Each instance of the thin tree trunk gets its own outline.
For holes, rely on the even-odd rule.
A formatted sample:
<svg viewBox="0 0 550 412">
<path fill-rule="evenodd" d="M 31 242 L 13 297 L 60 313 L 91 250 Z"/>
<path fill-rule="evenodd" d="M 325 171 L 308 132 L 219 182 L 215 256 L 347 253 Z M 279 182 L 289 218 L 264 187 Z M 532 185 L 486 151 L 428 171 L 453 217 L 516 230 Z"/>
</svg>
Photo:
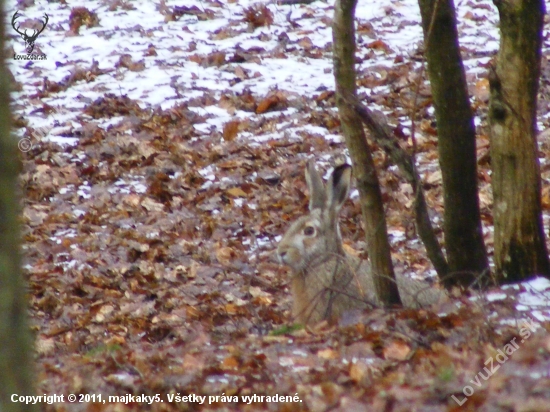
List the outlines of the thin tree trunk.
<svg viewBox="0 0 550 412">
<path fill-rule="evenodd" d="M 537 274 L 549 276 L 549 263 L 543 228 L 541 212 L 541 186 L 536 133 L 536 109 L 540 66 L 543 19 L 545 9 L 544 0 L 516 0 L 512 1 L 494 1 L 500 13 L 501 40 L 495 68 L 490 74 L 491 95 L 489 117 L 491 143 L 492 183 L 494 196 L 495 262 L 499 284 L 525 279 Z"/>
<path fill-rule="evenodd" d="M 437 122 L 439 155 L 443 181 L 444 197 L 444 232 L 447 255 L 450 271 L 462 275 L 453 277 L 452 281 L 461 284 L 469 284 L 473 276 L 478 276 L 488 272 L 488 261 L 482 234 L 477 185 L 477 166 L 474 124 L 467 91 L 467 86 L 459 48 L 454 5 L 452 0 L 419 0 L 425 41 L 428 70 L 433 96 Z"/>
<path fill-rule="evenodd" d="M 23 395 L 33 395 L 31 364 L 32 358 L 32 346 L 27 321 L 27 310 L 20 258 L 20 236 L 17 220 L 19 204 L 16 194 L 17 177 L 20 167 L 16 141 L 10 134 L 9 94 L 10 86 L 6 73 L 5 60 L 0 61 L 0 254 L 0 372 L 0 411 L 37 411 L 36 406 L 11 401 L 12 394 Z M 0 26 L 0 50 L 4 50 L 4 18 Z M 4 11 L 4 2 L 0 0 L 0 10 Z"/>
<path fill-rule="evenodd" d="M 379 183 L 374 164 L 361 121 L 355 112 L 354 108 L 342 98 L 342 94 L 348 93 L 356 96 L 356 76 L 354 63 L 355 57 L 355 36 L 354 17 L 357 0 L 337 0 L 334 8 L 333 37 L 334 59 L 334 66 L 338 107 L 346 143 L 350 153 L 359 192 L 369 255 L 371 261 L 376 292 L 382 302 L 386 304 L 399 304 L 400 300 L 394 274 L 390 248 L 388 239 L 385 215 Z"/>
</svg>

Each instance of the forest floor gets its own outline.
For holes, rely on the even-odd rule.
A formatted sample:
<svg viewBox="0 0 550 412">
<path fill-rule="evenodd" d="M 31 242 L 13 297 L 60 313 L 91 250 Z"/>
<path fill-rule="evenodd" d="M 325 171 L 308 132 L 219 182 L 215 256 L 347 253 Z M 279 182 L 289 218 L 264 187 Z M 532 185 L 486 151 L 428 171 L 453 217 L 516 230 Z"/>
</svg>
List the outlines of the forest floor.
<svg viewBox="0 0 550 412">
<path fill-rule="evenodd" d="M 6 19 L 19 9 L 21 29 L 31 29 L 33 19 L 49 15 L 47 27 L 37 38 L 34 52 L 48 56 L 42 61 L 9 60 L 14 80 L 13 113 L 22 155 L 24 271 L 28 280 L 31 322 L 36 339 L 37 394 L 64 394 L 64 402 L 40 405 L 47 411 L 111 411 L 262 410 L 301 411 L 548 411 L 550 402 L 550 282 L 541 278 L 480 296 L 459 296 L 431 310 L 374 310 L 336 325 L 323 324 L 308 330 L 291 328 L 289 274 L 273 257 L 277 242 L 291 221 L 307 212 L 307 192 L 303 175 L 305 161 L 313 157 L 325 172 L 346 153 L 335 103 L 331 53 L 333 1 L 288 6 L 244 0 L 162 1 L 101 0 L 84 2 L 85 9 L 60 1 L 10 1 Z M 416 156 L 434 221 L 441 239 L 442 195 L 437 149 L 437 134 L 430 91 L 422 66 L 422 34 L 416 1 L 361 0 L 357 10 L 359 96 L 371 108 L 384 112 L 404 148 L 411 149 L 411 112 L 415 98 Z M 498 12 L 489 0 L 458 2 L 459 34 L 476 123 L 481 211 L 487 248 L 492 251 L 492 201 L 486 116 L 488 96 L 487 68 L 498 47 Z M 383 191 L 396 271 L 421 278 L 435 275 L 414 229 L 411 189 L 377 145 L 371 143 Z M 545 31 L 539 109 L 539 139 L 545 231 L 550 223 L 550 120 L 550 38 Z M 364 250 L 359 203 L 355 191 L 340 215 L 345 244 L 358 251 Z M 8 25 L 9 55 L 24 54 L 24 41 Z M 68 402 L 68 394 L 78 395 L 75 403 Z"/>
</svg>

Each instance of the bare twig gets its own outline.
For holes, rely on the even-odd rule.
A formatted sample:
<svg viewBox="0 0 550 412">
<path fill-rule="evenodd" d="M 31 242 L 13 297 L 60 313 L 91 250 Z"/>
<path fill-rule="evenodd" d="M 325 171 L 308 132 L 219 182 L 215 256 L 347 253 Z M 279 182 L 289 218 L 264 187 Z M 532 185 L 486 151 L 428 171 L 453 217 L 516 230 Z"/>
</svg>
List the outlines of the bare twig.
<svg viewBox="0 0 550 412">
<path fill-rule="evenodd" d="M 310 4 L 318 0 L 277 0 L 277 4 L 280 5 L 289 5 L 306 4 Z"/>
</svg>

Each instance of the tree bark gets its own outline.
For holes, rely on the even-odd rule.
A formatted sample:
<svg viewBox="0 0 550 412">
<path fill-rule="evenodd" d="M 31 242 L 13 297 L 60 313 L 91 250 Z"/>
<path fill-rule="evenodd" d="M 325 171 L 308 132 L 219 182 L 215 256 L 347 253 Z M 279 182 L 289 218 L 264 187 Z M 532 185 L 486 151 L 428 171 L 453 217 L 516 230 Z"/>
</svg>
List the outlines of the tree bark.
<svg viewBox="0 0 550 412">
<path fill-rule="evenodd" d="M 356 96 L 355 50 L 355 25 L 354 17 L 357 0 L 337 0 L 334 7 L 333 36 L 334 67 L 338 108 L 341 120 L 343 132 L 353 165 L 359 192 L 368 250 L 371 261 L 376 292 L 383 304 L 401 304 L 395 278 L 387 232 L 385 215 L 379 183 L 374 164 L 361 121 L 358 117 L 353 107 L 341 97 L 346 93 Z"/>
<path fill-rule="evenodd" d="M 475 277 L 488 273 L 488 261 L 482 234 L 477 183 L 477 165 L 475 139 L 475 129 L 467 91 L 467 86 L 459 46 L 454 5 L 452 0 L 419 0 L 424 34 L 428 72 L 432 89 L 437 123 L 439 156 L 443 182 L 444 198 L 444 232 L 447 255 L 450 271 L 459 274 L 450 280 L 455 283 L 466 285 Z"/>
<path fill-rule="evenodd" d="M 501 41 L 496 61 L 496 69 L 491 70 L 489 78 L 491 90 L 489 117 L 491 145 L 492 183 L 494 196 L 495 264 L 499 284 L 522 280 L 537 274 L 549 277 L 549 264 L 541 213 L 541 186 L 536 133 L 536 109 L 540 66 L 543 20 L 545 9 L 544 0 L 515 0 L 511 1 L 494 1 L 500 16 Z"/>
<path fill-rule="evenodd" d="M 0 372 L 0 410 L 8 412 L 17 411 L 37 411 L 37 406 L 11 401 L 12 394 L 25 395 L 34 395 L 31 367 L 32 355 L 32 346 L 27 321 L 27 310 L 20 258 L 20 236 L 17 220 L 19 204 L 16 194 L 17 177 L 20 169 L 16 140 L 10 134 L 9 94 L 10 88 L 9 78 L 6 73 L 5 61 L 3 58 L 0 63 L 0 228 Z M 4 23 L 0 23 L 0 50 L 4 51 Z M 4 2 L 0 0 L 0 10 L 4 11 Z"/>
</svg>

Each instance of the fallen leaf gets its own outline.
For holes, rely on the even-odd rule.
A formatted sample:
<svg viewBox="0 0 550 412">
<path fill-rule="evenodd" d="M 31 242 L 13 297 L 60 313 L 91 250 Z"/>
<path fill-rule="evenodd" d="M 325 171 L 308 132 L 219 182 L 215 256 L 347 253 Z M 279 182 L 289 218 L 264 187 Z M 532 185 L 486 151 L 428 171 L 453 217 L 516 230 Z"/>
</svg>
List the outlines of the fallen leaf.
<svg viewBox="0 0 550 412">
<path fill-rule="evenodd" d="M 238 134 L 240 122 L 238 120 L 234 120 L 234 121 L 227 122 L 224 126 L 223 131 L 223 137 L 225 141 L 233 141 L 237 135 Z"/>
<path fill-rule="evenodd" d="M 411 352 L 411 348 L 406 344 L 398 341 L 394 341 L 388 346 L 383 349 L 383 352 L 385 359 L 403 360 L 407 359 L 410 352 Z"/>
<path fill-rule="evenodd" d="M 322 359 L 336 359 L 339 357 L 339 353 L 332 349 L 324 349 L 317 352 L 317 356 Z"/>
<path fill-rule="evenodd" d="M 243 197 L 247 197 L 247 195 L 242 189 L 238 187 L 234 187 L 227 190 L 226 191 L 227 194 L 232 197 L 236 198 Z"/>
</svg>

